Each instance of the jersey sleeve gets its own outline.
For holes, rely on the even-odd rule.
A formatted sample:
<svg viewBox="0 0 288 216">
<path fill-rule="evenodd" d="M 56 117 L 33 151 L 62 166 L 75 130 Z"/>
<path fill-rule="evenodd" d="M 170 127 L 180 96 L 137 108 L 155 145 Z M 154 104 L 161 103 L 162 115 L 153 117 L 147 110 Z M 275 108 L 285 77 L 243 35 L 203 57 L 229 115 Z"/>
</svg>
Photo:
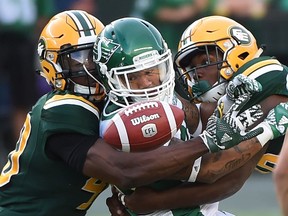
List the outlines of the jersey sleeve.
<svg viewBox="0 0 288 216">
<path fill-rule="evenodd" d="M 288 96 L 288 68 L 280 63 L 279 61 L 273 58 L 264 56 L 264 57 L 257 58 L 250 61 L 241 67 L 235 75 L 241 74 L 241 73 L 253 79 L 256 79 L 262 86 L 262 91 L 255 93 L 246 105 L 241 109 L 244 110 L 260 102 L 266 98 L 272 95 L 283 95 Z"/>
<path fill-rule="evenodd" d="M 41 111 L 42 128 L 44 128 L 46 132 L 53 134 L 56 133 L 78 133 L 86 135 L 99 135 L 99 109 L 91 103 L 83 98 L 78 96 L 67 94 L 69 95 L 55 95 L 46 101 Z"/>
</svg>

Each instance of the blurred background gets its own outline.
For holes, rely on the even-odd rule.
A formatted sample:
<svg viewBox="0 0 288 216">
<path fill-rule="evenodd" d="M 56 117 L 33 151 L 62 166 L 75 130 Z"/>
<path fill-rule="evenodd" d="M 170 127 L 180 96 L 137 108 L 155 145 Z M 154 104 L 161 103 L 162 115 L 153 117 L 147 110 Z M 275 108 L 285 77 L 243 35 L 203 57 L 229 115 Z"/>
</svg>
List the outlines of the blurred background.
<svg viewBox="0 0 288 216">
<path fill-rule="evenodd" d="M 288 64 L 287 51 L 288 45 L 286 41 L 288 30 L 288 0 L 282 0 L 163 0 L 125 0 L 119 1 L 113 0 L 15 0 L 0 0 L 0 45 L 1 49 L 0 56 L 0 168 L 6 161 L 6 156 L 14 147 L 27 112 L 40 96 L 51 90 L 45 80 L 39 77 L 35 71 L 38 67 L 38 61 L 36 57 L 37 40 L 43 27 L 52 16 L 61 11 L 69 9 L 83 9 L 99 18 L 105 25 L 118 18 L 129 16 L 140 17 L 150 22 L 158 28 L 174 54 L 177 50 L 178 42 L 182 33 L 192 22 L 201 17 L 209 15 L 223 15 L 234 19 L 251 31 L 256 38 L 259 46 L 265 43 L 266 47 L 264 55 L 276 56 L 283 64 Z M 279 215 L 278 207 L 276 202 L 273 183 L 270 175 L 253 174 L 239 193 L 223 202 L 223 206 L 227 210 L 231 209 L 236 211 L 237 215 L 253 215 Z M 105 201 L 103 197 L 100 204 L 105 212 Z M 109 215 L 107 212 L 96 215 Z"/>
</svg>

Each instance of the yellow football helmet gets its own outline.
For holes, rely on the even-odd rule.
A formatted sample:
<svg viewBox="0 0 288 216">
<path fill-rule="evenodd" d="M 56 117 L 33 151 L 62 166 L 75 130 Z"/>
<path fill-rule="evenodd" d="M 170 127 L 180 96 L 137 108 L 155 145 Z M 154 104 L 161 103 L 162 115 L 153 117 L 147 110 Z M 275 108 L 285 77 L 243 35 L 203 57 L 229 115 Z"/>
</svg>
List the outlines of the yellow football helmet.
<svg viewBox="0 0 288 216">
<path fill-rule="evenodd" d="M 258 49 L 256 40 L 249 30 L 247 30 L 244 26 L 229 18 L 221 16 L 208 16 L 192 23 L 183 33 L 179 43 L 177 55 L 175 55 L 174 64 L 177 78 L 176 83 L 176 92 L 179 88 L 179 84 L 184 91 L 187 97 L 201 101 L 217 101 L 225 92 L 225 88 L 228 80 L 232 78 L 233 74 L 245 63 L 261 54 L 260 49 Z M 201 68 L 216 65 L 219 72 L 219 74 L 217 82 L 211 85 L 197 79 L 197 66 L 189 65 L 193 56 L 197 55 L 199 52 L 206 53 L 208 61 L 200 66 Z M 216 56 L 216 62 L 209 62 L 209 54 L 213 51 Z"/>
<path fill-rule="evenodd" d="M 105 95 L 104 91 L 97 75 L 96 65 L 93 61 L 93 46 L 97 36 L 104 27 L 102 23 L 98 19 L 84 11 L 78 10 L 71 10 L 62 12 L 52 17 L 41 33 L 38 44 L 38 53 L 41 66 L 41 70 L 40 73 L 52 87 L 52 88 L 60 90 L 69 90 L 75 93 L 88 96 L 93 96 L 101 100 Z M 82 80 L 79 83 L 74 80 Z"/>
</svg>

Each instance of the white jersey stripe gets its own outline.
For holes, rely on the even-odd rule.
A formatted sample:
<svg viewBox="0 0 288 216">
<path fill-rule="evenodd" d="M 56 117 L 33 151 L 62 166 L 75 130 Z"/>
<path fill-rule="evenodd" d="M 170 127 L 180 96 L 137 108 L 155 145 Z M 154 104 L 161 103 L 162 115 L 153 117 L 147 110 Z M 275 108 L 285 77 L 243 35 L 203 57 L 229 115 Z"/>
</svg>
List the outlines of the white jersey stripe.
<svg viewBox="0 0 288 216">
<path fill-rule="evenodd" d="M 49 102 L 51 103 L 46 103 L 43 108 L 46 110 L 51 109 L 49 108 L 60 106 L 69 104 L 70 105 L 80 106 L 91 112 L 99 119 L 99 114 L 98 110 L 97 110 L 89 105 L 79 100 L 73 99 L 62 99 L 64 100 L 60 100 Z"/>
<path fill-rule="evenodd" d="M 283 66 L 276 64 L 271 64 L 273 65 L 268 65 L 256 70 L 252 73 L 247 77 L 254 79 L 258 77 L 263 75 L 272 71 L 283 71 Z"/>
</svg>

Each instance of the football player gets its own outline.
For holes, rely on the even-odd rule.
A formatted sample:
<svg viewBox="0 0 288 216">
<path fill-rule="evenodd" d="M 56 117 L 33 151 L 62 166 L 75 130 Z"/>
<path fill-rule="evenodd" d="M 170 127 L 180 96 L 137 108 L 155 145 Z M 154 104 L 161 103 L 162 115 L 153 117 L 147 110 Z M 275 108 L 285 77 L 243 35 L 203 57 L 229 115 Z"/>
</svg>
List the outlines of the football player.
<svg viewBox="0 0 288 216">
<path fill-rule="evenodd" d="M 14 150 L 8 155 L 7 162 L 0 175 L 0 215 L 11 216 L 38 215 L 36 216 L 55 215 L 84 216 L 88 208 L 109 183 L 129 188 L 150 183 L 177 172 L 196 158 L 212 150 L 229 147 L 237 143 L 233 142 L 225 147 L 211 141 L 208 146 L 200 138 L 181 144 L 159 148 L 149 154 L 141 153 L 134 154 L 118 151 L 103 142 L 99 137 L 99 118 L 105 98 L 105 94 L 96 65 L 93 60 L 93 46 L 97 35 L 103 28 L 103 24 L 95 17 L 83 11 L 76 10 L 62 12 L 54 16 L 44 28 L 39 38 L 38 51 L 41 68 L 39 72 L 52 87 L 51 91 L 40 98 L 28 114 Z M 224 124 L 226 119 L 217 119 Z M 214 130 L 209 130 L 212 135 Z"/>
<path fill-rule="evenodd" d="M 228 104 L 245 91 L 253 85 L 248 79 L 255 80 L 261 85 L 261 91 L 255 91 L 249 102 L 243 108 L 243 109 L 257 103 L 263 103 L 262 109 L 272 108 L 281 103 L 288 101 L 288 79 L 288 68 L 279 62 L 276 58 L 267 56 L 259 56 L 263 53 L 263 48 L 258 48 L 257 42 L 252 33 L 240 24 L 229 18 L 220 16 L 209 16 L 198 20 L 193 23 L 183 32 L 182 37 L 179 43 L 179 50 L 175 57 L 175 62 L 177 78 L 177 84 L 176 91 L 189 100 L 196 102 L 202 102 L 199 107 L 200 113 L 202 108 L 209 103 L 218 102 L 219 105 L 222 102 Z M 282 143 L 287 125 L 285 122 L 279 132 L 279 139 L 273 139 L 267 150 L 257 165 L 257 169 L 264 173 L 271 172 L 276 162 L 281 145 L 275 143 Z M 271 134 L 266 131 L 267 137 L 264 132 L 256 138 L 262 145 L 272 139 Z M 283 114 L 279 113 L 280 115 L 275 117 L 278 122 Z M 280 108 L 286 109 L 286 105 L 282 104 Z M 245 85 L 246 89 L 241 87 Z M 198 124 L 201 125 L 201 119 Z M 222 97 L 226 92 L 226 96 Z"/>
<path fill-rule="evenodd" d="M 234 77 L 234 82 L 227 87 L 229 95 L 220 99 L 226 105 L 230 103 L 244 91 L 255 92 L 246 107 L 261 102 L 263 111 L 267 114 L 269 110 L 276 106 L 271 112 L 269 116 L 273 116 L 275 123 L 279 123 L 281 117 L 287 118 L 287 105 L 280 102 L 287 102 L 287 68 L 275 59 L 267 57 L 258 58 L 262 50 L 258 48 L 256 41 L 252 34 L 244 27 L 232 20 L 224 17 L 214 16 L 198 20 L 190 25 L 183 34 L 179 46 L 179 51 L 175 57 L 177 76 L 176 89 L 177 93 L 190 101 L 197 102 L 210 102 L 197 105 L 201 114 L 195 125 L 189 126 L 194 136 L 198 136 L 207 121 L 207 115 L 209 116 L 219 98 L 224 95 L 229 81 Z M 171 208 L 187 207 L 220 200 L 238 191 L 249 176 L 259 160 L 258 167 L 265 171 L 272 170 L 269 166 L 275 164 L 275 157 L 272 152 L 278 151 L 278 145 L 272 144 L 264 146 L 268 142 L 280 142 L 287 127 L 287 123 L 283 122 L 279 131 L 275 127 L 272 134 L 271 129 L 267 129 L 265 123 L 258 125 L 265 128 L 265 132 L 257 137 L 224 152 L 213 154 L 208 154 L 196 160 L 193 166 L 198 172 L 194 171 L 193 181 L 211 183 L 211 185 L 203 184 L 197 187 L 191 187 L 187 184 L 167 190 L 161 192 L 145 188 L 136 190 L 132 195 L 122 198 L 126 205 L 138 213 Z M 110 199 L 111 212 L 118 208 L 113 206 L 117 201 Z M 265 151 L 270 153 L 270 158 L 261 157 Z M 255 84 L 254 79 L 258 81 L 260 85 Z M 181 200 L 178 194 L 182 197 L 187 197 Z M 189 105 L 185 109 L 192 109 Z M 222 187 L 222 194 L 218 191 Z"/>
<path fill-rule="evenodd" d="M 109 99 L 102 113 L 102 118 L 100 134 L 103 134 L 109 121 L 121 108 L 138 101 L 149 100 L 163 100 L 178 106 L 184 109 L 183 104 L 176 96 L 173 91 L 174 72 L 171 63 L 171 52 L 166 46 L 161 35 L 153 25 L 143 20 L 135 18 L 123 18 L 113 22 L 105 27 L 97 38 L 94 51 L 95 61 L 99 64 Z M 155 214 L 183 215 L 189 213 L 197 213 L 210 214 L 218 211 L 217 202 L 216 205 L 204 206 L 194 208 L 198 204 L 179 206 L 174 205 L 172 211 L 166 210 Z M 163 190 L 169 188 L 181 185 L 182 181 L 159 181 L 155 184 L 149 185 L 150 187 Z M 176 136 L 184 140 L 190 139 L 187 129 L 184 121 L 182 128 Z M 197 167 L 201 161 L 199 159 L 195 164 L 196 174 L 193 170 L 189 180 L 194 182 L 198 172 Z M 170 178 L 187 179 L 187 174 L 191 169 L 186 169 L 184 174 L 171 177 Z M 114 211 L 113 206 L 108 203 L 112 214 Z M 165 209 L 163 208 L 159 209 L 152 207 L 149 211 Z M 186 108 L 196 107 L 193 103 Z M 216 198 L 209 196 L 210 201 Z M 180 207 L 189 207 L 191 208 L 180 209 Z M 179 201 L 174 203 L 179 203 L 182 199 L 177 198 Z M 114 202 L 113 198 L 107 202 Z M 191 116 L 190 109 L 187 114 Z M 120 195 L 122 202 L 124 196 Z M 150 199 L 156 199 L 156 196 Z M 166 209 L 170 209 L 169 205 Z M 142 205 L 141 202 L 137 205 Z M 133 215 L 135 213 L 129 212 Z"/>
</svg>

